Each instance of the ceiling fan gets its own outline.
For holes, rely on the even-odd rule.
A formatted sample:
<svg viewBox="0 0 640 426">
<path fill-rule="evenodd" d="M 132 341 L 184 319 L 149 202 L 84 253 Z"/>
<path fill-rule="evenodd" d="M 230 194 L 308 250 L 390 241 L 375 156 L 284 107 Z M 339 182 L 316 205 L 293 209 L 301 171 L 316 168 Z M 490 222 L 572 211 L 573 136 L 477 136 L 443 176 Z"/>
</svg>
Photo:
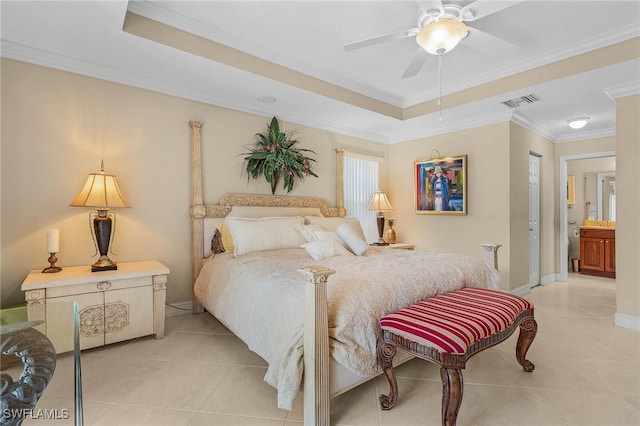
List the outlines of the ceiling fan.
<svg viewBox="0 0 640 426">
<path fill-rule="evenodd" d="M 425 64 L 430 55 L 442 55 L 452 50 L 464 39 L 467 46 L 485 50 L 489 46 L 494 46 L 499 44 L 513 46 L 511 43 L 473 27 L 465 24 L 465 22 L 472 22 L 512 6 L 525 0 L 476 0 L 464 6 L 442 0 L 426 0 L 417 2 L 422 12 L 418 18 L 416 27 L 344 44 L 343 50 L 350 51 L 394 40 L 413 37 L 420 46 L 402 76 L 404 78 L 415 76 Z"/>
</svg>

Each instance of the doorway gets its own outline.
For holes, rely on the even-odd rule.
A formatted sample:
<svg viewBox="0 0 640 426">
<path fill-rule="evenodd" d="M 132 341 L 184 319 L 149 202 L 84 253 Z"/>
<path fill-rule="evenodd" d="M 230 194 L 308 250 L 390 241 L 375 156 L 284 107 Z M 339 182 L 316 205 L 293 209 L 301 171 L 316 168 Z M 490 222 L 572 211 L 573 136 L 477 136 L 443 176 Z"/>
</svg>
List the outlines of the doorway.
<svg viewBox="0 0 640 426">
<path fill-rule="evenodd" d="M 592 158 L 615 157 L 616 153 L 615 151 L 600 152 L 562 156 L 559 159 L 559 179 L 558 183 L 559 193 L 559 233 L 557 237 L 557 241 L 559 245 L 558 255 L 559 273 L 555 280 L 566 282 L 568 279 L 568 248 L 564 241 L 568 231 L 567 196 L 567 161 Z"/>
</svg>

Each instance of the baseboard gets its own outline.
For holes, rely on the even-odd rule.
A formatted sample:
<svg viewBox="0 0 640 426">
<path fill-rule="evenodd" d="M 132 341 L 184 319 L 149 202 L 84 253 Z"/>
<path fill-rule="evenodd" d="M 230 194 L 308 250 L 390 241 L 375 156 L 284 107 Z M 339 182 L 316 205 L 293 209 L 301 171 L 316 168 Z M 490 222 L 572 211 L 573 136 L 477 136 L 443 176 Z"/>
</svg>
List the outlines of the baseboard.
<svg viewBox="0 0 640 426">
<path fill-rule="evenodd" d="M 541 285 L 545 286 L 553 283 L 557 281 L 555 272 L 554 274 L 553 274 L 543 277 L 542 278 L 540 282 Z"/>
<path fill-rule="evenodd" d="M 165 317 L 172 317 L 181 315 L 192 314 L 192 301 L 184 301 L 182 302 L 169 303 L 165 305 Z"/>
<path fill-rule="evenodd" d="M 621 327 L 630 329 L 640 331 L 640 317 L 618 313 L 615 313 L 615 325 Z"/>
<path fill-rule="evenodd" d="M 525 284 L 525 285 L 519 287 L 515 289 L 510 290 L 509 292 L 514 295 L 520 296 L 524 296 L 529 293 L 531 288 L 529 284 Z"/>
</svg>

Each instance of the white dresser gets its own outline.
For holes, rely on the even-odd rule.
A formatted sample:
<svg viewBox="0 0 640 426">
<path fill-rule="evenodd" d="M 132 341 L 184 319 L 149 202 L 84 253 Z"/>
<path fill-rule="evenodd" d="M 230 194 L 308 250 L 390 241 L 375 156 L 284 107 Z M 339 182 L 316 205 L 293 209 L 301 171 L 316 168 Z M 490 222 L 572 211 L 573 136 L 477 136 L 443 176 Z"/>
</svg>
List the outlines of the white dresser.
<svg viewBox="0 0 640 426">
<path fill-rule="evenodd" d="M 86 349 L 155 333 L 156 338 L 164 338 L 164 327 L 166 288 L 169 269 L 157 260 L 118 263 L 118 269 L 113 271 L 91 272 L 91 266 L 65 267 L 58 273 L 43 273 L 39 270 L 31 271 L 22 284 L 30 321 L 45 320 L 46 334 L 55 346 L 57 354 L 73 350 L 73 333 L 68 329 L 73 323 L 73 312 L 68 308 L 74 300 L 78 302 L 80 322 L 80 348 Z"/>
</svg>

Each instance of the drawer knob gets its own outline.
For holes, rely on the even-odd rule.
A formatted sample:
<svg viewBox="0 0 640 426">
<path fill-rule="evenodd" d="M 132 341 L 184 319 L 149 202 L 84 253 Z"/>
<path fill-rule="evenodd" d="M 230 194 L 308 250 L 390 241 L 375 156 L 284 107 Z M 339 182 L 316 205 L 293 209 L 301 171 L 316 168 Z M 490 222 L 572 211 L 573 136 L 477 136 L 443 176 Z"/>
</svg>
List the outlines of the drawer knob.
<svg viewBox="0 0 640 426">
<path fill-rule="evenodd" d="M 100 290 L 106 290 L 110 288 L 112 284 L 108 281 L 102 281 L 97 284 L 97 288 Z"/>
</svg>

